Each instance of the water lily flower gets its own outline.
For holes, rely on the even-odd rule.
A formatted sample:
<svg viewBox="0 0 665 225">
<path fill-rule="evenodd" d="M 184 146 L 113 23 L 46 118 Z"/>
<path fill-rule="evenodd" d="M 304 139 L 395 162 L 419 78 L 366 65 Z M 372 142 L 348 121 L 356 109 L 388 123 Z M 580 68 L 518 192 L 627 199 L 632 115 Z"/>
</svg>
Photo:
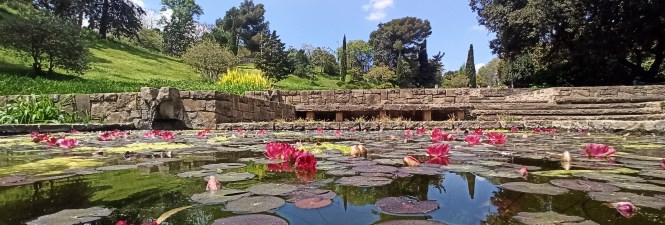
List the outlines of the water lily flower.
<svg viewBox="0 0 665 225">
<path fill-rule="evenodd" d="M 586 144 L 585 149 L 581 149 L 583 153 L 584 154 L 588 156 L 590 159 L 591 157 L 598 158 L 603 158 L 611 156 L 616 153 L 616 150 L 606 145 L 598 144 Z"/>
<path fill-rule="evenodd" d="M 324 132 L 323 128 L 320 128 L 320 127 L 316 129 L 316 133 L 319 134 L 323 134 L 325 131 Z"/>
<path fill-rule="evenodd" d="M 291 172 L 292 170 L 292 168 L 289 162 L 282 162 L 284 163 L 272 164 L 268 164 L 267 169 L 271 172 Z"/>
<path fill-rule="evenodd" d="M 502 133 L 489 133 L 486 135 L 489 139 L 489 143 L 492 144 L 497 145 L 501 145 L 506 144 L 506 141 L 507 135 Z"/>
<path fill-rule="evenodd" d="M 312 168 L 310 169 L 298 169 L 298 171 L 296 173 L 297 178 L 301 181 L 307 183 L 312 182 L 316 180 L 317 171 L 316 168 Z"/>
<path fill-rule="evenodd" d="M 266 131 L 264 130 L 259 130 L 258 133 L 260 135 L 265 135 L 266 133 Z"/>
<path fill-rule="evenodd" d="M 127 221 L 119 221 L 115 224 L 118 225 L 129 225 L 125 222 Z"/>
<path fill-rule="evenodd" d="M 433 164 L 441 165 L 446 166 L 450 164 L 450 158 L 448 157 L 435 157 L 426 160 L 426 163 Z"/>
<path fill-rule="evenodd" d="M 210 176 L 206 186 L 206 191 L 215 191 L 220 190 L 221 184 L 216 178 L 215 176 Z"/>
<path fill-rule="evenodd" d="M 475 135 L 483 135 L 484 133 L 483 129 L 481 128 L 477 128 L 479 129 L 475 129 L 474 132 Z"/>
<path fill-rule="evenodd" d="M 113 134 L 110 132 L 105 132 L 101 134 L 97 139 L 100 141 L 108 141 L 112 139 L 113 139 Z"/>
<path fill-rule="evenodd" d="M 146 223 L 141 224 L 144 225 L 160 225 L 155 221 L 151 222 L 150 224 Z"/>
<path fill-rule="evenodd" d="M 468 145 L 476 145 L 481 143 L 481 137 L 476 135 L 469 135 L 465 137 L 465 140 Z"/>
<path fill-rule="evenodd" d="M 350 131 L 348 132 L 353 133 L 357 131 L 357 128 L 355 127 L 353 127 L 348 130 Z"/>
<path fill-rule="evenodd" d="M 341 136 L 342 135 L 342 131 L 340 130 L 335 130 L 334 133 L 335 136 Z"/>
<path fill-rule="evenodd" d="M 428 156 L 435 157 L 444 157 L 448 156 L 450 149 L 451 151 L 451 146 L 447 144 L 438 144 L 440 145 L 435 145 L 429 146 L 426 152 L 427 157 Z"/>
<path fill-rule="evenodd" d="M 294 159 L 294 154 L 296 150 L 296 149 L 289 144 L 287 143 L 271 142 L 273 143 L 270 143 L 266 144 L 266 150 L 265 154 L 267 158 L 272 159 L 279 159 L 283 160 L 290 161 L 293 156 Z"/>
<path fill-rule="evenodd" d="M 53 137 L 49 137 L 44 141 L 48 146 L 52 147 L 56 147 L 55 146 L 59 145 L 59 141 L 60 139 Z"/>
<path fill-rule="evenodd" d="M 520 132 L 519 128 L 515 127 L 513 127 L 509 130 L 513 133 L 519 133 Z"/>
<path fill-rule="evenodd" d="M 175 136 L 173 132 L 163 132 L 162 131 L 161 136 L 164 140 L 171 140 L 175 139 Z"/>
<path fill-rule="evenodd" d="M 406 156 L 403 158 L 403 162 L 405 166 L 410 167 L 418 167 L 420 165 L 420 161 L 414 157 L 412 156 Z"/>
<path fill-rule="evenodd" d="M 41 134 L 38 132 L 32 132 L 31 135 L 32 141 L 35 142 L 39 142 L 46 141 L 50 138 L 50 134 L 46 133 Z"/>
<path fill-rule="evenodd" d="M 662 159 L 661 166 L 664 170 L 665 168 L 665 159 Z"/>
<path fill-rule="evenodd" d="M 431 136 L 432 141 L 433 143 L 437 143 L 441 141 L 454 141 L 455 139 L 455 135 L 451 134 L 446 134 L 439 131 L 440 132 L 433 132 Z"/>
<path fill-rule="evenodd" d="M 116 129 L 111 132 L 111 133 L 113 137 L 121 138 L 125 138 L 127 134 L 126 132 L 123 132 L 117 129 Z"/>
<path fill-rule="evenodd" d="M 365 146 L 363 145 L 355 145 L 351 146 L 351 156 L 355 158 L 356 157 L 366 156 L 367 152 L 367 150 Z"/>
<path fill-rule="evenodd" d="M 295 165 L 299 170 L 303 170 L 314 169 L 316 168 L 317 160 L 316 162 L 315 156 L 308 152 L 302 151 L 301 151 L 297 153 L 296 152 L 297 156 L 295 159 Z"/>
<path fill-rule="evenodd" d="M 633 204 L 634 203 L 628 202 L 616 202 L 618 203 L 614 203 L 608 204 L 608 206 L 616 209 L 620 214 L 626 218 L 632 218 L 636 213 L 636 212 L 640 209 Z"/>
<path fill-rule="evenodd" d="M 570 162 L 572 161 L 572 157 L 570 153 L 571 152 L 566 151 L 562 154 L 561 161 L 564 162 Z"/>
<path fill-rule="evenodd" d="M 211 130 L 209 127 L 208 129 L 206 129 L 197 133 L 197 136 L 200 138 L 205 138 L 207 135 Z"/>
<path fill-rule="evenodd" d="M 409 140 L 412 138 L 413 132 L 412 130 L 406 130 L 404 131 L 405 135 L 405 137 L 408 141 Z"/>
<path fill-rule="evenodd" d="M 416 132 L 418 135 L 422 135 L 426 133 L 426 129 L 423 127 L 419 128 L 416 130 Z"/>
<path fill-rule="evenodd" d="M 299 141 L 297 141 L 295 145 L 297 146 L 295 147 L 300 147 L 304 145 L 302 143 L 299 139 Z"/>
<path fill-rule="evenodd" d="M 524 167 L 520 169 L 519 172 L 522 176 L 526 179 L 526 178 L 528 175 L 528 169 L 525 167 Z"/>
<path fill-rule="evenodd" d="M 531 131 L 534 133 L 540 134 L 545 133 L 557 133 L 558 131 L 557 129 L 553 128 L 535 128 Z"/>
<path fill-rule="evenodd" d="M 76 147 L 79 143 L 79 141 L 75 139 L 62 138 L 62 139 L 57 140 L 58 145 L 62 148 L 66 149 L 70 149 Z"/>
</svg>

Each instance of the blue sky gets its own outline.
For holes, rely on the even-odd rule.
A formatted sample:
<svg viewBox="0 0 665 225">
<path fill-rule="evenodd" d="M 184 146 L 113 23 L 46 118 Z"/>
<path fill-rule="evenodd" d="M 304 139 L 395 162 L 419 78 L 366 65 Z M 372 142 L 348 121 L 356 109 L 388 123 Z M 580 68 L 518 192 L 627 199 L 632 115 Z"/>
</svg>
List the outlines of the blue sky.
<svg viewBox="0 0 665 225">
<path fill-rule="evenodd" d="M 287 46 L 300 47 L 304 44 L 308 44 L 336 49 L 341 43 L 342 36 L 346 34 L 348 40 L 362 39 L 368 41 L 370 33 L 376 29 L 379 23 L 407 16 L 413 16 L 430 20 L 433 33 L 428 40 L 428 48 L 430 56 L 440 51 L 446 53 L 443 59 L 446 70 L 455 70 L 465 63 L 469 44 L 473 44 L 475 52 L 475 64 L 480 65 L 486 63 L 494 57 L 487 43 L 495 36 L 477 24 L 476 15 L 471 10 L 466 0 L 254 0 L 255 4 L 262 3 L 266 8 L 266 18 L 270 23 L 271 29 L 276 30 Z M 230 7 L 239 5 L 242 0 L 198 0 L 197 3 L 203 7 L 205 14 L 200 18 L 200 22 L 213 24 L 217 18 L 221 18 Z M 132 0 L 149 9 L 157 10 L 161 8 L 160 0 Z"/>
</svg>

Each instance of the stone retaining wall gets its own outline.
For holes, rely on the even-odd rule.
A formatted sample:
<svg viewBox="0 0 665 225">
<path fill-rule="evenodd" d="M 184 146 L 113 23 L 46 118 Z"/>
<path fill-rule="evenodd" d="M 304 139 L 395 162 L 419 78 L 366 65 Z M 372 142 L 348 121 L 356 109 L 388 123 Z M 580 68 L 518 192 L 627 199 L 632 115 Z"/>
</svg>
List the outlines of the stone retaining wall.
<svg viewBox="0 0 665 225">
<path fill-rule="evenodd" d="M 82 115 L 89 116 L 93 123 L 106 124 L 121 124 L 130 123 L 140 129 L 151 129 L 154 124 L 158 122 L 164 123 L 165 128 L 183 129 L 188 128 L 195 129 L 216 128 L 217 124 L 224 123 L 271 121 L 278 119 L 289 120 L 295 118 L 295 108 L 290 105 L 256 99 L 225 93 L 213 91 L 182 91 L 172 88 L 144 88 L 138 93 L 73 94 L 48 95 L 53 101 L 61 105 L 66 110 L 72 112 L 78 112 Z M 18 98 L 23 96 L 0 96 L 0 107 Z"/>
</svg>

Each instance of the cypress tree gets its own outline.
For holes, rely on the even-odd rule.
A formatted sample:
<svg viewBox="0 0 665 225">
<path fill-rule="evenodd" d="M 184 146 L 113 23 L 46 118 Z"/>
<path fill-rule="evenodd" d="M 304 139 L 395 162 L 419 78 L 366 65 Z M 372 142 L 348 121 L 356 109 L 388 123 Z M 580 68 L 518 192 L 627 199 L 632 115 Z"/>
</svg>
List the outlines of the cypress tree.
<svg viewBox="0 0 665 225">
<path fill-rule="evenodd" d="M 345 82 L 346 74 L 347 76 L 347 49 L 346 36 L 344 35 L 343 39 L 342 48 L 342 52 L 340 61 L 341 67 L 340 65 L 341 72 L 340 70 L 341 80 L 343 82 Z"/>
<path fill-rule="evenodd" d="M 471 43 L 468 54 L 467 62 L 465 66 L 465 72 L 469 79 L 469 84 L 471 88 L 476 88 L 477 86 L 476 78 L 476 74 L 474 58 L 473 46 Z"/>
</svg>

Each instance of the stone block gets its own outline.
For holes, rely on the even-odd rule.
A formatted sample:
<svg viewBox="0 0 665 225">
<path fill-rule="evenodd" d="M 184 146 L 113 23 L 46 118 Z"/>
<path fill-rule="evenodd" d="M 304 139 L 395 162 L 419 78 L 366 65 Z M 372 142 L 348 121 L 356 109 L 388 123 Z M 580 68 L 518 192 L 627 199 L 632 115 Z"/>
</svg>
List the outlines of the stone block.
<svg viewBox="0 0 665 225">
<path fill-rule="evenodd" d="M 103 95 L 103 101 L 109 102 L 113 102 L 117 101 L 118 97 L 118 94 L 114 93 L 107 93 Z"/>
<path fill-rule="evenodd" d="M 102 94 L 90 94 L 90 101 L 93 102 L 100 102 L 104 100 L 104 95 Z"/>
<path fill-rule="evenodd" d="M 114 124 L 125 123 L 129 123 L 134 122 L 130 119 L 130 115 L 128 112 L 122 111 L 124 112 L 113 112 L 109 113 L 107 117 L 104 119 L 104 123 L 107 124 Z"/>
<path fill-rule="evenodd" d="M 214 91 L 192 91 L 191 94 L 191 98 L 198 99 L 203 99 L 210 100 L 215 99 L 216 95 L 216 92 Z"/>
<path fill-rule="evenodd" d="M 187 114 L 191 123 L 191 128 L 194 129 L 205 129 L 211 127 L 215 127 L 218 122 L 219 115 L 214 112 L 188 112 Z"/>
<path fill-rule="evenodd" d="M 187 112 L 203 111 L 206 109 L 205 104 L 206 101 L 204 100 L 187 99 L 183 99 L 182 101 L 184 109 Z"/>
</svg>

